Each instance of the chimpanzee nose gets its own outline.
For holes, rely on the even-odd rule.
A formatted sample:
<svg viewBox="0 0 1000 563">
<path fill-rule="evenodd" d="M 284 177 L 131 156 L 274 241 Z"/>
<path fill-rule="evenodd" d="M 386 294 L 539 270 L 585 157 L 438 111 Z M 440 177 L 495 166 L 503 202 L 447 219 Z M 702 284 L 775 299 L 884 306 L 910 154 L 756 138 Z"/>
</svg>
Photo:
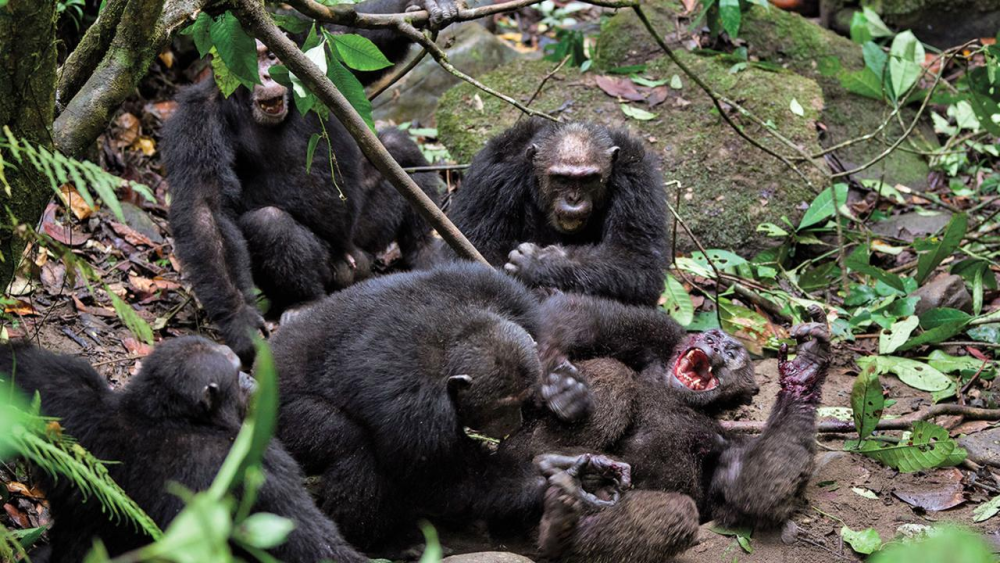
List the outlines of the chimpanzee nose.
<svg viewBox="0 0 1000 563">
<path fill-rule="evenodd" d="M 581 199 L 579 194 L 575 192 L 571 192 L 565 196 L 566 202 L 567 203 L 574 206 L 578 205 Z"/>
</svg>

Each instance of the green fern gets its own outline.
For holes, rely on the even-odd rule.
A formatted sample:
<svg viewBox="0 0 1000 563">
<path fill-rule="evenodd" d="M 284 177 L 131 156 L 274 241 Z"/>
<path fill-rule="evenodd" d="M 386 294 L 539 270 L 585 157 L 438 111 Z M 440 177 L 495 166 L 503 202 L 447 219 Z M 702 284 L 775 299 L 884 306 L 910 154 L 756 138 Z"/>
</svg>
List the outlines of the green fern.
<svg viewBox="0 0 1000 563">
<path fill-rule="evenodd" d="M 45 176 L 53 190 L 58 194 L 61 185 L 71 182 L 84 200 L 89 206 L 94 207 L 94 196 L 91 190 L 103 201 L 119 221 L 125 221 L 115 190 L 126 181 L 105 171 L 92 162 L 77 160 L 16 138 L 6 125 L 3 129 L 6 139 L 0 138 L 0 148 L 10 151 L 13 161 L 19 164 L 29 164 Z M 152 202 L 156 201 L 149 187 L 133 181 L 127 181 L 130 188 Z M 9 196 L 10 187 L 4 174 L 5 163 L 0 152 L 0 180 Z"/>
</svg>

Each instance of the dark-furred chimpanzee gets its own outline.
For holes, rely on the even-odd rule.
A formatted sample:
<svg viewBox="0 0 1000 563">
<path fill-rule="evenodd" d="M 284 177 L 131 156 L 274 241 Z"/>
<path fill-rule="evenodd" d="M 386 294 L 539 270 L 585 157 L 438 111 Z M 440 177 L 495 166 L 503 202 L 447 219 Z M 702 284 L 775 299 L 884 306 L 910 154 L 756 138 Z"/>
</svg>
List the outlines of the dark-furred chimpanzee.
<svg viewBox="0 0 1000 563">
<path fill-rule="evenodd" d="M 524 519 L 523 514 L 540 515 L 545 482 L 528 462 L 507 464 L 465 433 L 466 427 L 499 439 L 521 425 L 521 408 L 542 374 L 535 343 L 537 302 L 525 286 L 498 271 L 473 263 L 456 263 L 428 271 L 402 273 L 372 279 L 332 295 L 302 311 L 273 338 L 272 347 L 280 379 L 279 437 L 309 475 L 323 475 L 320 507 L 335 519 L 347 539 L 362 548 L 385 547 L 388 538 L 404 538 L 420 516 L 442 521 L 483 517 Z"/>
<path fill-rule="evenodd" d="M 654 305 L 662 292 L 664 271 L 668 260 L 668 224 L 664 185 L 654 157 L 639 139 L 622 130 L 614 130 L 592 123 L 557 124 L 540 119 L 524 120 L 490 141 L 474 158 L 460 189 L 453 194 L 448 215 L 491 264 L 500 266 L 529 285 L 604 296 L 633 304 Z"/>
<path fill-rule="evenodd" d="M 305 117 L 290 109 L 290 91 L 270 78 L 270 68 L 280 62 L 258 41 L 259 84 L 224 98 L 211 79 L 190 87 L 180 95 L 177 113 L 164 125 L 162 149 L 171 195 L 170 221 L 178 255 L 200 301 L 228 344 L 248 366 L 254 355 L 251 333 L 266 326 L 255 305 L 254 282 L 269 297 L 273 312 L 316 299 L 367 275 L 369 256 L 383 250 L 396 239 L 407 267 L 420 264 L 422 249 L 431 241 L 429 226 L 366 161 L 356 143 L 332 114 L 324 126 L 332 146 L 333 160 L 319 149 L 307 174 L 307 145 L 312 135 L 324 132 L 316 114 Z M 436 24 L 455 16 L 457 6 L 449 0 L 370 0 L 356 6 L 359 12 L 388 13 L 425 5 Z M 379 137 L 402 167 L 428 165 L 415 144 L 400 131 L 390 130 Z M 356 30 L 373 41 L 391 61 L 399 60 L 406 52 L 410 41 L 388 30 Z M 422 172 L 413 178 L 433 200 L 437 198 L 437 175 Z M 363 73 L 362 80 L 374 80 L 376 73 Z M 331 31 L 347 31 L 344 27 L 330 26 Z"/>
<path fill-rule="evenodd" d="M 598 452 L 630 466 L 631 482 L 637 490 L 624 493 L 616 504 L 596 502 L 581 480 L 558 469 L 544 471 L 549 478 L 539 540 L 541 555 L 553 560 L 599 562 L 622 561 L 655 562 L 692 546 L 700 522 L 714 519 L 724 525 L 776 526 L 788 519 L 797 505 L 811 472 L 814 451 L 815 413 L 829 361 L 829 333 L 817 310 L 812 312 L 816 321 L 797 326 L 791 331 L 799 343 L 796 358 L 789 362 L 783 346 L 779 366 L 781 388 L 763 434 L 754 438 L 728 434 L 706 411 L 748 400 L 758 390 L 753 380 L 753 367 L 743 346 L 720 331 L 708 331 L 679 342 L 680 330 L 666 314 L 571 296 L 549 299 L 548 310 L 565 312 L 549 319 L 562 328 L 570 317 L 585 321 L 541 345 L 548 362 L 558 365 L 546 383 L 565 392 L 560 397 L 579 400 L 578 381 L 587 381 L 589 401 L 573 423 L 553 418 L 543 420 L 501 444 L 501 453 L 524 459 L 549 452 Z M 558 359 L 562 353 L 544 349 L 556 342 L 565 347 L 576 367 Z"/>
<path fill-rule="evenodd" d="M 167 492 L 167 484 L 174 481 L 193 491 L 208 490 L 241 427 L 248 391 L 237 357 L 227 348 L 198 337 L 185 337 L 163 342 L 144 360 L 140 372 L 119 392 L 111 391 L 105 379 L 79 358 L 58 355 L 24 344 L 0 344 L 0 375 L 1 379 L 11 380 L 30 396 L 39 393 L 42 414 L 59 418 L 62 428 L 99 459 L 116 461 L 107 465 L 108 473 L 162 529 L 184 508 L 183 500 Z M 276 441 L 269 446 L 262 461 L 266 479 L 257 496 L 253 511 L 276 514 L 293 520 L 296 526 L 284 544 L 269 551 L 280 560 L 311 562 L 330 560 L 349 563 L 368 561 L 343 540 L 333 522 L 318 510 L 302 484 L 303 475 L 299 467 Z M 45 476 L 43 483 L 55 522 L 49 532 L 52 563 L 79 563 L 92 548 L 94 539 L 100 537 L 112 557 L 148 544 L 151 540 L 128 522 L 113 519 L 94 498 L 86 499 L 69 481 Z"/>
</svg>

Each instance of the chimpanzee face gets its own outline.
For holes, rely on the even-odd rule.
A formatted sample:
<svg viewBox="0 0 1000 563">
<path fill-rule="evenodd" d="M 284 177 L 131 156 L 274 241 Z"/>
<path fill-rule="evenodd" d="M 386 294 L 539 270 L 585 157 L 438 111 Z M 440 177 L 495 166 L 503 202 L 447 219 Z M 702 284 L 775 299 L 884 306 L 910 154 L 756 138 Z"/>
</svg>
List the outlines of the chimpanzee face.
<svg viewBox="0 0 1000 563">
<path fill-rule="evenodd" d="M 607 185 L 619 148 L 606 138 L 595 138 L 594 133 L 581 125 L 571 124 L 557 130 L 529 147 L 528 156 L 534 164 L 539 190 L 538 199 L 547 214 L 549 224 L 556 230 L 565 234 L 572 234 L 584 230 L 595 210 L 603 206 L 606 198 Z"/>
<path fill-rule="evenodd" d="M 711 405 L 723 408 L 737 404 L 749 404 L 759 390 L 754 374 L 753 366 L 745 347 L 735 339 L 717 328 L 701 333 L 692 335 L 678 347 L 668 366 L 666 383 L 672 388 L 681 392 L 686 402 L 699 406 Z"/>
<path fill-rule="evenodd" d="M 269 126 L 280 124 L 288 116 L 289 100 L 289 93 L 286 87 L 274 81 L 270 75 L 271 67 L 280 63 L 276 56 L 268 50 L 266 46 L 257 40 L 258 70 L 261 83 L 254 86 L 251 97 L 253 119 L 260 125 Z"/>
</svg>

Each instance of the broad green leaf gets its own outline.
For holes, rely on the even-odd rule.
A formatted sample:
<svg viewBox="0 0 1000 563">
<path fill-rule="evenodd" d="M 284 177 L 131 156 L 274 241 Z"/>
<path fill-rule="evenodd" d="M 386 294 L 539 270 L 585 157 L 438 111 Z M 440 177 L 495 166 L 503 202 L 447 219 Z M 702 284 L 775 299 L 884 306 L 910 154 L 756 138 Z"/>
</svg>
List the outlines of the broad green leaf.
<svg viewBox="0 0 1000 563">
<path fill-rule="evenodd" d="M 315 150 L 319 141 L 323 137 L 318 133 L 313 133 L 310 138 L 307 146 L 306 165 L 306 174 L 309 174 L 313 162 Z"/>
<path fill-rule="evenodd" d="M 720 19 L 723 27 L 731 39 L 737 39 L 741 21 L 741 12 L 739 4 L 739 0 L 719 0 L 719 9 Z"/>
<path fill-rule="evenodd" d="M 691 252 L 691 258 L 700 265 L 710 269 L 709 258 L 717 269 L 723 270 L 739 266 L 748 263 L 745 259 L 729 251 L 717 249 L 706 249 L 707 257 L 699 251 Z"/>
<path fill-rule="evenodd" d="M 863 56 L 866 66 L 869 69 L 877 76 L 883 76 L 888 58 L 887 54 L 876 43 L 869 41 L 862 46 Z"/>
<path fill-rule="evenodd" d="M 151 346 L 154 342 L 152 329 L 146 321 L 139 316 L 131 306 L 111 291 L 111 289 L 105 284 L 104 289 L 111 299 L 113 307 L 118 317 L 129 330 L 140 340 Z"/>
<path fill-rule="evenodd" d="M 739 546 L 747 553 L 753 553 L 753 549 L 751 543 L 752 528 L 747 527 L 733 528 L 726 528 L 717 524 L 710 527 L 711 531 L 720 535 L 735 538 Z"/>
<path fill-rule="evenodd" d="M 221 58 L 230 71 L 241 83 L 249 88 L 260 83 L 258 72 L 256 41 L 244 31 L 235 15 L 227 11 L 213 22 L 210 27 L 210 37 Z"/>
<path fill-rule="evenodd" d="M 333 41 L 336 51 L 344 65 L 352 69 L 362 71 L 374 71 L 392 66 L 392 62 L 388 60 L 373 42 L 362 36 L 355 34 L 346 34 L 338 35 L 330 34 L 324 30 L 325 34 L 329 40 Z"/>
<path fill-rule="evenodd" d="M 996 563 L 996 558 L 990 545 L 982 537 L 970 530 L 963 529 L 950 524 L 936 526 L 921 537 L 912 541 L 894 541 L 888 543 L 868 560 L 869 563 Z"/>
<path fill-rule="evenodd" d="M 674 74 L 671 79 L 669 84 L 672 89 L 679 90 L 683 89 L 683 84 L 681 79 L 679 75 Z"/>
<path fill-rule="evenodd" d="M 921 328 L 928 330 L 944 325 L 956 322 L 966 322 L 972 320 L 972 316 L 958 309 L 938 307 L 926 311 L 919 315 Z"/>
<path fill-rule="evenodd" d="M 756 231 L 759 232 L 765 232 L 768 236 L 775 237 L 784 237 L 788 235 L 788 232 L 779 226 L 772 223 L 762 223 L 757 226 Z"/>
<path fill-rule="evenodd" d="M 220 56 L 219 57 L 216 50 L 213 46 L 211 53 L 213 56 L 212 60 L 213 76 L 217 86 L 225 98 L 228 98 L 241 84 L 240 80 L 233 75 Z"/>
<path fill-rule="evenodd" d="M 798 282 L 800 287 L 806 291 L 810 291 L 828 287 L 836 280 L 840 273 L 840 270 L 836 263 L 831 261 L 811 269 L 803 273 Z"/>
<path fill-rule="evenodd" d="M 682 284 L 668 274 L 666 276 L 663 307 L 680 325 L 685 326 L 690 325 L 694 317 L 694 307 L 690 296 L 684 288 Z"/>
<path fill-rule="evenodd" d="M 872 528 L 868 528 L 864 530 L 855 531 L 845 525 L 840 529 L 840 534 L 843 539 L 855 552 L 866 555 L 872 554 L 882 547 L 882 541 L 877 531 Z"/>
<path fill-rule="evenodd" d="M 425 550 L 418 563 L 440 563 L 443 557 L 443 553 L 436 530 L 428 521 L 421 521 L 420 526 L 421 530 L 425 538 Z"/>
<path fill-rule="evenodd" d="M 310 27 L 311 23 L 310 21 L 288 14 L 271 14 L 272 18 L 278 26 L 290 33 L 297 34 L 305 32 Z"/>
<path fill-rule="evenodd" d="M 188 502 L 183 510 L 173 519 L 160 540 L 139 550 L 138 561 L 155 561 L 164 560 L 184 562 L 215 561 L 232 561 L 233 557 L 228 542 L 229 535 L 232 528 L 231 502 L 223 502 L 206 492 L 194 495 Z"/>
<path fill-rule="evenodd" d="M 1000 512 L 1000 494 L 989 501 L 979 505 L 973 510 L 973 522 L 982 522 L 991 518 Z"/>
<path fill-rule="evenodd" d="M 851 490 L 856 494 L 864 498 L 871 500 L 878 500 L 878 495 L 872 491 L 868 489 L 861 487 L 852 487 Z"/>
<path fill-rule="evenodd" d="M 625 104 L 620 104 L 620 108 L 625 115 L 634 119 L 642 121 L 648 121 L 657 118 L 658 114 L 646 111 L 642 109 Z"/>
<path fill-rule="evenodd" d="M 675 267 L 680 270 L 688 272 L 701 277 L 710 279 L 714 277 L 714 273 L 707 265 L 707 261 L 704 265 L 699 263 L 693 259 L 688 257 L 677 257 L 675 260 Z"/>
<path fill-rule="evenodd" d="M 919 323 L 919 318 L 915 316 L 910 316 L 894 322 L 890 329 L 881 331 L 879 338 L 879 354 L 886 355 L 893 353 L 908 340 L 914 329 L 916 329 Z"/>
<path fill-rule="evenodd" d="M 964 370 L 977 370 L 982 366 L 983 361 L 971 356 L 952 356 L 940 350 L 934 350 L 928 355 L 927 363 L 940 371 L 946 373 L 952 373 Z"/>
<path fill-rule="evenodd" d="M 363 86 L 354 74 L 342 65 L 337 58 L 330 56 L 329 61 L 329 68 L 326 74 L 334 84 L 347 99 L 373 132 L 375 131 L 371 102 L 368 99 Z"/>
<path fill-rule="evenodd" d="M 235 534 L 241 543 L 260 549 L 269 549 L 281 545 L 296 526 L 292 520 L 269 513 L 256 513 L 249 516 L 239 524 Z"/>
<path fill-rule="evenodd" d="M 967 326 L 967 321 L 954 321 L 937 326 L 918 335 L 909 339 L 906 343 L 899 347 L 896 351 L 906 351 L 922 345 L 940 343 L 962 332 Z"/>
<path fill-rule="evenodd" d="M 833 196 L 830 189 L 824 189 L 814 200 L 804 214 L 797 229 L 800 231 L 821 222 L 833 216 L 835 211 Z M 844 205 L 847 200 L 848 188 L 847 184 L 839 183 L 833 186 L 836 196 L 837 207 Z"/>
<path fill-rule="evenodd" d="M 642 77 L 638 75 L 630 75 L 630 80 L 639 85 L 651 88 L 654 88 L 668 83 L 670 79 L 653 80 Z"/>
<path fill-rule="evenodd" d="M 832 418 L 845 422 L 853 421 L 854 416 L 852 408 L 844 407 L 818 407 L 816 413 L 817 419 Z"/>
<path fill-rule="evenodd" d="M 750 353 L 756 355 L 762 355 L 764 346 L 770 339 L 770 333 L 768 320 L 754 310 L 735 304 L 727 298 L 720 298 L 719 304 L 722 320 L 722 329 L 729 333 L 742 342 Z"/>
<path fill-rule="evenodd" d="M 893 356 L 879 357 L 880 362 L 884 365 L 886 370 L 896 375 L 902 381 L 912 387 L 925 391 L 938 391 L 947 388 L 951 380 L 941 372 L 924 363 L 911 359 Z"/>
<path fill-rule="evenodd" d="M 920 255 L 918 259 L 918 266 L 916 278 L 918 283 L 922 284 L 938 265 L 958 248 L 967 230 L 968 216 L 963 212 L 952 217 L 940 238 L 932 237 L 927 240 L 938 241 L 931 250 Z"/>
<path fill-rule="evenodd" d="M 923 46 L 910 30 L 897 34 L 892 43 L 889 61 L 892 89 L 897 99 L 905 94 L 908 89 L 916 82 L 922 72 L 925 53 Z"/>
<path fill-rule="evenodd" d="M 852 18 L 849 30 L 852 41 L 858 44 L 864 44 L 871 41 L 873 37 L 868 27 L 867 20 L 862 12 L 856 11 L 852 14 Z"/>
<path fill-rule="evenodd" d="M 948 460 L 957 445 L 946 429 L 925 421 L 917 421 L 913 423 L 910 437 L 897 444 L 872 440 L 861 441 L 860 452 L 904 473 L 909 473 L 937 467 Z"/>
<path fill-rule="evenodd" d="M 971 339 L 981 342 L 984 342 L 994 344 L 1000 344 L 1000 323 L 990 323 L 977 326 L 968 330 L 967 333 Z"/>
<path fill-rule="evenodd" d="M 790 103 L 790 111 L 794 114 L 798 116 L 804 116 L 804 110 L 801 105 L 797 100 L 793 98 Z"/>
<path fill-rule="evenodd" d="M 846 261 L 848 268 L 854 271 L 874 278 L 880 281 L 889 287 L 903 294 L 908 294 L 909 292 L 903 280 L 898 276 L 885 271 L 873 266 L 869 265 L 869 260 L 868 249 L 863 245 L 861 245 L 849 255 Z"/>
<path fill-rule="evenodd" d="M 882 416 L 884 409 L 884 397 L 875 364 L 871 364 L 859 374 L 853 386 L 851 394 L 851 403 L 854 422 L 859 435 L 864 439 L 871 435 Z"/>
<path fill-rule="evenodd" d="M 841 74 L 839 78 L 842 87 L 851 92 L 862 96 L 882 101 L 883 97 L 882 79 L 869 68 L 865 68 L 859 71 L 850 72 Z"/>
<path fill-rule="evenodd" d="M 199 53 L 199 57 L 206 57 L 210 52 L 213 45 L 210 34 L 210 30 L 212 23 L 212 19 L 206 12 L 200 12 L 195 22 L 186 28 L 180 33 L 183 35 L 190 35 Z"/>
</svg>

